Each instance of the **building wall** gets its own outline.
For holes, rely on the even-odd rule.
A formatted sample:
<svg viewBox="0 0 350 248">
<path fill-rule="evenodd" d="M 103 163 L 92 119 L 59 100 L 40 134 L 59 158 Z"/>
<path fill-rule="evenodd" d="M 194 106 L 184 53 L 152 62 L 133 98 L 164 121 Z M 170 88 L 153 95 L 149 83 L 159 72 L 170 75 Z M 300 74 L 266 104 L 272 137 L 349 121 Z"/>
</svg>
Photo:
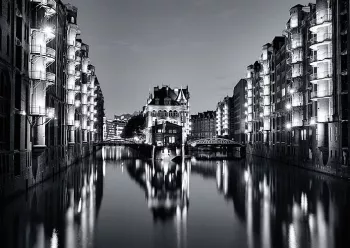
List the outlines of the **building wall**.
<svg viewBox="0 0 350 248">
<path fill-rule="evenodd" d="M 100 99 L 99 104 L 95 104 L 96 92 L 92 80 L 85 81 L 92 90 L 88 93 L 91 97 L 88 122 L 90 128 L 85 145 L 80 138 L 84 138 L 84 132 L 74 123 L 76 108 L 78 104 L 76 96 L 81 97 L 82 87 L 78 88 L 76 82 L 85 83 L 79 74 L 85 73 L 87 79 L 92 71 L 86 70 L 78 63 L 76 53 L 78 49 L 76 45 L 78 31 L 76 21 L 77 9 L 70 5 L 65 5 L 60 1 L 41 1 L 17 0 L 13 1 L 3 0 L 0 10 L 0 135 L 0 197 L 8 196 L 25 190 L 30 187 L 63 170 L 69 165 L 92 152 L 92 145 L 97 133 L 96 124 L 103 131 L 103 94 L 99 88 Z M 76 31 L 73 35 L 69 35 L 72 25 Z M 81 107 L 78 114 L 79 118 L 83 115 Z M 99 106 L 97 110 L 95 105 Z"/>
<path fill-rule="evenodd" d="M 194 139 L 212 138 L 216 136 L 216 119 L 215 112 L 213 111 L 206 111 L 208 112 L 199 113 L 196 115 L 192 115 L 191 118 L 191 123 L 192 127 L 191 138 Z"/>
<path fill-rule="evenodd" d="M 231 138 L 232 127 L 232 123 L 233 119 L 231 117 L 233 113 L 233 104 L 234 102 L 232 97 L 227 96 L 221 101 L 217 104 L 216 113 L 216 135 L 219 136 L 224 136 L 228 138 Z"/>
<path fill-rule="evenodd" d="M 247 88 L 247 130 L 248 152 L 267 157 L 278 159 L 295 164 L 321 168 L 326 167 L 334 170 L 342 165 L 348 165 L 348 119 L 349 115 L 348 80 L 349 57 L 348 52 L 349 47 L 348 38 L 349 2 L 341 0 L 333 1 L 317 0 L 315 4 L 310 4 L 306 6 L 298 5 L 290 9 L 290 17 L 284 32 L 284 38 L 276 37 L 270 46 L 266 57 L 269 67 L 269 73 L 264 73 L 265 55 L 265 45 L 261 57 L 254 65 L 248 67 Z M 270 114 L 265 113 L 267 95 L 266 89 L 269 84 L 270 96 Z M 269 75 L 269 80 L 265 81 L 266 75 Z M 264 88 L 260 89 L 262 81 Z"/>
<path fill-rule="evenodd" d="M 246 118 L 247 110 L 248 105 L 247 105 L 246 101 L 247 101 L 245 92 L 246 92 L 247 83 L 245 79 L 241 79 L 234 88 L 233 97 L 234 104 L 233 105 L 233 126 L 232 131 L 233 129 L 233 137 L 235 141 L 241 143 L 245 143 Z"/>
</svg>

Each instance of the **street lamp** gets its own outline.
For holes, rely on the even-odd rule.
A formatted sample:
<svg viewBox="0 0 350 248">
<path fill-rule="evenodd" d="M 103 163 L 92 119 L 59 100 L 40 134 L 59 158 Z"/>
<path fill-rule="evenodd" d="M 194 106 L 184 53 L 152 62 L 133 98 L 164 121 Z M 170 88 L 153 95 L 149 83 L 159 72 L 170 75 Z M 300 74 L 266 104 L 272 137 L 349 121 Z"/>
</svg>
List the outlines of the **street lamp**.
<svg viewBox="0 0 350 248">
<path fill-rule="evenodd" d="M 292 126 L 291 123 L 287 123 L 286 126 L 287 129 L 290 130 Z"/>
<path fill-rule="evenodd" d="M 292 106 L 290 105 L 292 104 L 288 103 L 286 105 L 286 109 L 289 110 L 290 110 Z"/>
</svg>

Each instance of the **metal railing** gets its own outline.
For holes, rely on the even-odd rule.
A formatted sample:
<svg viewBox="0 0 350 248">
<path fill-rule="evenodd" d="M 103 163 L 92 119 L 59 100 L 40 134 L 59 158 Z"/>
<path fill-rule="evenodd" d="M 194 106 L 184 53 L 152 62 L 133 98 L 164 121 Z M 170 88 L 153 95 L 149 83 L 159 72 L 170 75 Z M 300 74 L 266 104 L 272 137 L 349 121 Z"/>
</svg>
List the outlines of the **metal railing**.
<svg viewBox="0 0 350 248">
<path fill-rule="evenodd" d="M 56 55 L 56 51 L 52 48 L 48 47 L 46 47 L 46 57 L 50 58 L 55 59 Z"/>
<path fill-rule="evenodd" d="M 310 43 L 311 47 L 313 45 L 322 43 L 326 41 L 331 41 L 332 39 L 332 33 L 326 33 L 324 34 L 318 35 L 310 39 Z"/>
</svg>

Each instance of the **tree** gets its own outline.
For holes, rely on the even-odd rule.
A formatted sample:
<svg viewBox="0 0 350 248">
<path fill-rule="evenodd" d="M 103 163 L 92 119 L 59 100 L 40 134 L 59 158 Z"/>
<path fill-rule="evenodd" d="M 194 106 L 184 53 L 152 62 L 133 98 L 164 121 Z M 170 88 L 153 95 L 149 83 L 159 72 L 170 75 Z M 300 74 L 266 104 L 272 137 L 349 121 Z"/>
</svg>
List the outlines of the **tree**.
<svg viewBox="0 0 350 248">
<path fill-rule="evenodd" d="M 136 136 L 143 136 L 143 131 L 145 127 L 145 117 L 141 114 L 137 114 L 139 115 L 132 116 L 127 123 L 121 135 L 122 138 L 132 138 Z"/>
</svg>

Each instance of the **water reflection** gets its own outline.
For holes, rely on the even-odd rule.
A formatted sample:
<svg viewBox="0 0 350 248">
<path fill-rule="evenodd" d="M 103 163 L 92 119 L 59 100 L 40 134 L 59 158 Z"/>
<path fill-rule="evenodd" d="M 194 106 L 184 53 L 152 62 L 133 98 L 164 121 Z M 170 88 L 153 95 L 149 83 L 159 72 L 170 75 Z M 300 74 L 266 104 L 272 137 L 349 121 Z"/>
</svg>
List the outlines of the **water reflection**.
<svg viewBox="0 0 350 248">
<path fill-rule="evenodd" d="M 117 148 L 109 147 L 96 154 L 96 160 L 89 159 L 78 165 L 70 167 L 66 172 L 6 204 L 1 206 L 0 227 L 1 247 L 172 247 L 291 247 L 321 248 L 326 247 L 348 247 L 350 243 L 350 183 L 338 179 L 296 168 L 279 165 L 265 159 L 249 157 L 245 160 L 227 161 L 199 161 L 195 159 L 183 161 L 179 163 L 155 161 L 146 161 L 135 158 L 135 153 L 128 148 Z"/>
<path fill-rule="evenodd" d="M 93 162 L 92 158 L 86 160 L 80 165 L 70 167 L 65 173 L 55 177 L 41 185 L 31 190 L 26 194 L 18 197 L 9 203 L 1 206 L 0 232 L 1 234 L 1 247 L 53 247 L 92 247 L 94 240 L 94 231 L 96 219 L 98 215 L 102 200 L 103 192 L 103 178 L 100 163 Z"/>
<path fill-rule="evenodd" d="M 152 211 L 154 221 L 157 222 L 158 220 L 163 221 L 172 220 L 176 215 L 176 219 L 186 222 L 189 203 L 189 177 L 190 167 L 188 163 L 177 164 L 173 162 L 169 162 L 153 160 L 152 162 L 142 162 L 136 159 L 135 163 L 127 164 L 127 168 L 129 175 L 144 189 L 148 208 Z"/>
<path fill-rule="evenodd" d="M 250 157 L 245 161 L 215 162 L 216 172 L 213 168 L 214 162 L 200 162 L 192 160 L 192 171 L 200 173 L 207 177 L 216 177 L 217 190 L 223 193 L 225 198 L 232 200 L 235 213 L 239 218 L 241 222 L 246 224 L 247 247 L 346 247 L 349 243 L 349 235 L 345 234 L 350 227 L 349 200 L 350 187 L 348 183 L 331 177 L 291 167 L 278 165 L 264 159 Z"/>
</svg>

